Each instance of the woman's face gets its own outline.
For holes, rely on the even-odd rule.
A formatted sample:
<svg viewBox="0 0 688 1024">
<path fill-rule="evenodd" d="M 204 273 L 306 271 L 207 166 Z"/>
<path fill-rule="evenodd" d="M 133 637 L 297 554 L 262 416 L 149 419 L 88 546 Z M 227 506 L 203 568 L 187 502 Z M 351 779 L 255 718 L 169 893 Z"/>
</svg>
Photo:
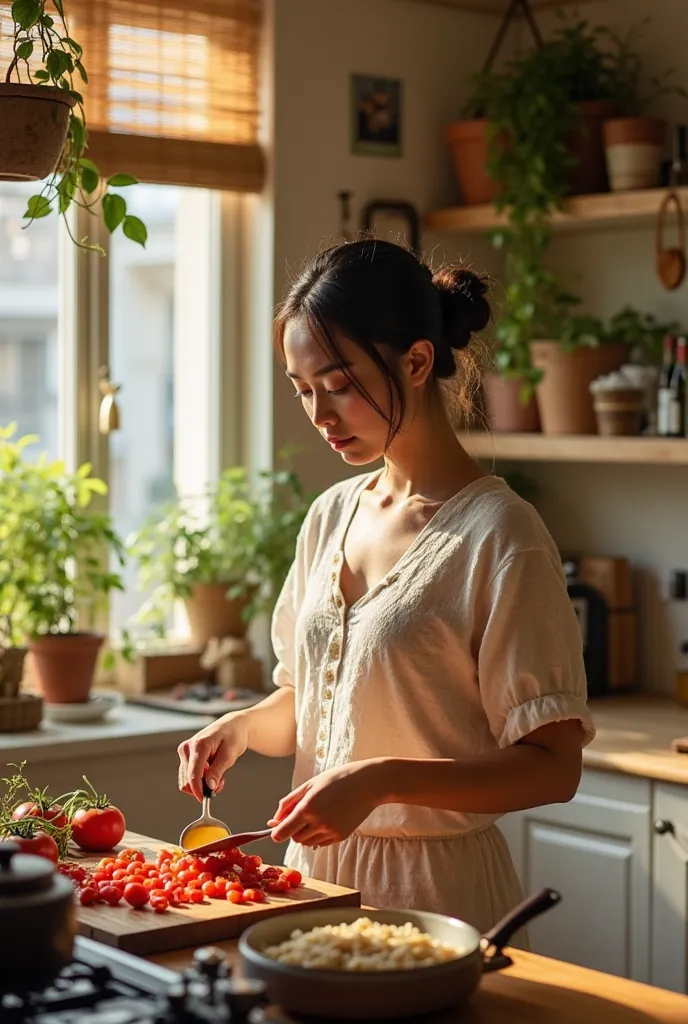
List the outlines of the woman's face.
<svg viewBox="0 0 688 1024">
<path fill-rule="evenodd" d="M 310 329 L 305 318 L 288 321 L 284 335 L 284 351 L 287 374 L 295 386 L 295 395 L 321 436 L 351 465 L 366 465 L 379 459 L 386 450 L 390 425 L 349 380 L 338 362 L 327 354 Z M 388 417 L 391 403 L 387 382 L 371 358 L 355 343 L 345 338 L 338 338 L 338 344 L 346 367 Z"/>
</svg>

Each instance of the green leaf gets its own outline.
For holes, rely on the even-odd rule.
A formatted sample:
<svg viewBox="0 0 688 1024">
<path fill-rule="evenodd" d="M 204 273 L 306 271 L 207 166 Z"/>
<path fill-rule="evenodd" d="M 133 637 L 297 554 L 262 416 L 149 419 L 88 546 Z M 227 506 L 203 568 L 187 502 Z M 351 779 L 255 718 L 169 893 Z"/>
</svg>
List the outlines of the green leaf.
<svg viewBox="0 0 688 1024">
<path fill-rule="evenodd" d="M 62 18 L 64 19 L 64 11 L 63 4 L 62 0 L 53 0 L 54 6 Z"/>
<path fill-rule="evenodd" d="M 82 167 L 81 170 L 80 181 L 81 187 L 87 194 L 91 195 L 97 190 L 100 181 L 98 173 L 89 167 Z"/>
<path fill-rule="evenodd" d="M 23 60 L 28 60 L 32 55 L 34 45 L 32 40 L 26 40 L 17 46 L 16 51 L 16 55 Z"/>
<path fill-rule="evenodd" d="M 126 202 L 121 196 L 114 194 L 106 193 L 102 198 L 103 217 L 106 228 L 111 234 L 122 223 L 126 215 Z"/>
<path fill-rule="evenodd" d="M 86 71 L 80 59 L 75 61 L 75 67 L 78 71 L 84 83 L 88 83 L 88 76 Z"/>
<path fill-rule="evenodd" d="M 40 69 L 35 71 L 33 75 L 34 78 L 40 81 L 48 81 L 50 76 L 48 74 L 44 69 Z"/>
<path fill-rule="evenodd" d="M 37 24 L 42 15 L 42 5 L 41 0 L 14 0 L 12 7 L 12 16 L 14 20 L 23 30 L 27 31 Z"/>
<path fill-rule="evenodd" d="M 45 28 L 50 29 L 55 25 L 54 20 L 51 16 L 47 14 L 43 14 L 41 18 L 40 17 L 40 22 Z"/>
<path fill-rule="evenodd" d="M 74 40 L 69 37 L 64 37 L 63 42 L 70 47 L 76 56 L 80 58 L 83 52 L 83 48 Z"/>
<path fill-rule="evenodd" d="M 55 50 L 50 51 L 46 59 L 46 67 L 52 78 L 56 80 L 62 77 L 67 72 L 71 73 L 75 67 L 71 55 L 61 50 Z"/>
<path fill-rule="evenodd" d="M 110 177 L 107 181 L 108 186 L 119 187 L 123 187 L 133 185 L 138 183 L 138 179 L 127 173 L 117 173 Z"/>
<path fill-rule="evenodd" d="M 99 171 L 97 165 L 93 161 L 86 157 L 81 157 L 78 162 L 82 168 L 86 168 L 92 171 L 99 176 Z"/>
<path fill-rule="evenodd" d="M 83 95 L 77 91 L 73 89 L 69 88 L 68 82 L 67 85 L 67 89 L 70 95 L 75 99 L 77 103 L 81 104 L 83 107 Z"/>
<path fill-rule="evenodd" d="M 29 198 L 26 211 L 23 217 L 33 219 L 39 219 L 49 215 L 52 209 L 50 201 L 46 196 L 40 195 L 35 195 Z"/>
<path fill-rule="evenodd" d="M 124 220 L 123 227 L 123 232 L 127 238 L 139 244 L 145 248 L 148 235 L 147 229 L 144 223 L 137 217 L 131 215 L 127 215 Z"/>
</svg>

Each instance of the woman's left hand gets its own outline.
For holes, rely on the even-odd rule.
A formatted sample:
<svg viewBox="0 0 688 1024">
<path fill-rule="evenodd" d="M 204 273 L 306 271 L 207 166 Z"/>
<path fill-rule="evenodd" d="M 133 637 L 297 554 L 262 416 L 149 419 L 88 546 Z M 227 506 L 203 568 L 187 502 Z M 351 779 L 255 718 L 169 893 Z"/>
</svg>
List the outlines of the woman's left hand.
<svg viewBox="0 0 688 1024">
<path fill-rule="evenodd" d="M 340 842 L 348 837 L 383 800 L 379 786 L 376 762 L 364 760 L 328 770 L 304 783 L 281 800 L 274 818 L 267 825 L 276 825 L 271 836 L 277 843 L 289 839 L 309 847 L 325 846 Z"/>
</svg>

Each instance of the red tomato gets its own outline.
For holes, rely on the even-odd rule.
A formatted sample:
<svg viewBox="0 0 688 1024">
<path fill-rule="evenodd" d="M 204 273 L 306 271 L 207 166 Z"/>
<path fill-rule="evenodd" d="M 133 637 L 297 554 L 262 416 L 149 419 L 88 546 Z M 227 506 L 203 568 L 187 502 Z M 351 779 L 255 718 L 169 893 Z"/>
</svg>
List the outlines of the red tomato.
<svg viewBox="0 0 688 1024">
<path fill-rule="evenodd" d="M 261 889 L 249 888 L 244 891 L 243 897 L 246 902 L 255 902 L 257 903 L 264 902 L 266 898 L 265 894 Z"/>
<path fill-rule="evenodd" d="M 77 811 L 72 820 L 72 837 L 75 843 L 80 849 L 91 852 L 98 852 L 110 850 L 120 842 L 126 829 L 126 824 L 123 814 L 114 806 L 103 808 L 83 808 Z M 140 861 L 145 860 L 144 856 L 140 853 Z M 139 860 L 139 855 L 132 859 Z M 130 851 L 137 854 L 139 851 Z M 120 853 L 119 858 L 123 859 Z"/>
<path fill-rule="evenodd" d="M 138 882 L 129 882 L 124 889 L 124 898 L 132 907 L 137 908 L 143 907 L 149 900 L 149 894 L 144 885 Z"/>
<path fill-rule="evenodd" d="M 122 899 L 123 894 L 117 887 L 110 885 L 105 885 L 100 888 L 99 893 L 101 898 L 108 904 L 112 906 L 117 905 Z"/>
<path fill-rule="evenodd" d="M 210 880 L 202 883 L 202 893 L 209 898 L 215 898 L 219 895 L 217 882 Z"/>
<path fill-rule="evenodd" d="M 244 892 L 243 891 L 244 888 L 241 882 L 231 881 L 226 884 L 226 889 L 228 893 L 232 891 Z"/>
<path fill-rule="evenodd" d="M 240 904 L 244 902 L 244 897 L 243 893 L 232 889 L 227 892 L 226 900 L 233 904 Z"/>
<path fill-rule="evenodd" d="M 67 816 L 64 814 L 61 805 L 55 804 L 44 808 L 32 801 L 27 801 L 15 808 L 12 814 L 13 820 L 20 820 L 26 817 L 38 817 L 50 822 L 57 828 L 63 828 L 67 823 Z"/>
<path fill-rule="evenodd" d="M 99 894 L 95 888 L 89 886 L 81 890 L 79 894 L 79 900 L 82 905 L 89 905 L 95 903 L 100 899 Z"/>
<path fill-rule="evenodd" d="M 195 904 L 199 904 L 204 902 L 205 896 L 201 889 L 194 889 L 188 890 L 186 890 L 190 903 Z"/>
<path fill-rule="evenodd" d="M 17 836 L 11 835 L 7 837 L 10 841 L 18 845 L 21 853 L 41 856 L 57 864 L 59 857 L 58 847 L 54 839 L 42 831 L 37 830 L 32 838 L 22 838 Z"/>
<path fill-rule="evenodd" d="M 281 876 L 288 882 L 290 887 L 298 887 L 302 881 L 302 875 L 297 869 L 288 868 L 283 871 Z"/>
<path fill-rule="evenodd" d="M 169 904 L 168 899 L 164 896 L 156 896 L 155 898 L 151 898 L 151 908 L 157 913 L 161 913 L 167 911 Z"/>
</svg>

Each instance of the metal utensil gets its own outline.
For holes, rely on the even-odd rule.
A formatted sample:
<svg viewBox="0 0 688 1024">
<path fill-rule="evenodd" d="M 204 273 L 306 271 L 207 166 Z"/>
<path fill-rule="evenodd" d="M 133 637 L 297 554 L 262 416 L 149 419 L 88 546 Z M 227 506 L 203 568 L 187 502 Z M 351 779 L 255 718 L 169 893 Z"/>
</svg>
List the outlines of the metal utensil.
<svg viewBox="0 0 688 1024">
<path fill-rule="evenodd" d="M 193 854 L 199 856 L 220 852 L 227 849 L 240 848 L 248 844 L 257 840 L 267 838 L 272 835 L 272 829 L 265 829 L 257 831 L 240 833 L 234 834 L 202 846 L 193 848 Z"/>
<path fill-rule="evenodd" d="M 231 831 L 225 823 L 213 817 L 210 813 L 210 800 L 214 796 L 214 792 L 210 789 L 204 776 L 202 780 L 202 790 L 203 794 L 202 811 L 201 817 L 187 825 L 182 832 L 180 837 L 179 844 L 181 848 L 186 850 L 185 839 L 195 830 L 202 827 L 220 828 L 230 837 Z M 195 853 L 198 850 L 205 850 L 207 846 L 212 844 L 206 844 L 202 847 L 193 847 Z"/>
</svg>

